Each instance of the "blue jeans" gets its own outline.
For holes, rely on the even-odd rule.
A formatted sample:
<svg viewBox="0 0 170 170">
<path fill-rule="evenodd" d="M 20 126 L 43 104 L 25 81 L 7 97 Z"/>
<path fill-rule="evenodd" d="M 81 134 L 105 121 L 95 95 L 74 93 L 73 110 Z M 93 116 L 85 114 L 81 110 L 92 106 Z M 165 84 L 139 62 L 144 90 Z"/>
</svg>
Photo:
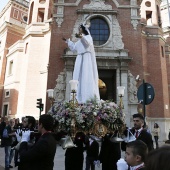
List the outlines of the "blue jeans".
<svg viewBox="0 0 170 170">
<path fill-rule="evenodd" d="M 10 148 L 12 147 L 10 146 L 6 146 L 4 147 L 5 153 L 5 168 L 9 168 L 9 166 L 11 163 L 12 159 L 14 156 L 14 150 Z"/>
</svg>

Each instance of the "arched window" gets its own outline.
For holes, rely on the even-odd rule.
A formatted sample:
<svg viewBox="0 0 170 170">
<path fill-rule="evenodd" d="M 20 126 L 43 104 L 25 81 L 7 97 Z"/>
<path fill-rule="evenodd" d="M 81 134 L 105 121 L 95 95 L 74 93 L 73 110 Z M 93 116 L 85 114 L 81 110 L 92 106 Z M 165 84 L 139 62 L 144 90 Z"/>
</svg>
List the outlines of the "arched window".
<svg viewBox="0 0 170 170">
<path fill-rule="evenodd" d="M 40 5 L 41 4 L 43 4 L 47 1 L 45 0 L 39 0 Z"/>
<path fill-rule="evenodd" d="M 91 22 L 90 31 L 91 35 L 93 39 L 94 45 L 98 46 L 102 45 L 106 43 L 109 37 L 109 27 L 107 23 L 104 19 L 97 17 L 99 18 L 92 18 L 90 22 Z"/>
<path fill-rule="evenodd" d="M 30 9 L 29 21 L 28 23 L 29 25 L 32 21 L 33 10 L 34 6 L 34 2 L 32 2 Z"/>
</svg>

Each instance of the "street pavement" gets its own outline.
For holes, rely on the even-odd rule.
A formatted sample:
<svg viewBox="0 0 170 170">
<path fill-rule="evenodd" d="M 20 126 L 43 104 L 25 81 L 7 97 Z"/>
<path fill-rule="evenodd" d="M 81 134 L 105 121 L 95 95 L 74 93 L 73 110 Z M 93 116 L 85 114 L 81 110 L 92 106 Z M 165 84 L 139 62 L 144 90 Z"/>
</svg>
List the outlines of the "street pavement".
<svg viewBox="0 0 170 170">
<path fill-rule="evenodd" d="M 56 156 L 55 154 L 54 165 L 54 169 L 52 170 L 65 170 L 64 162 L 65 156 L 64 157 L 65 152 L 60 145 L 57 145 Z M 0 148 L 0 170 L 4 170 L 5 157 L 4 148 Z M 95 170 L 102 170 L 101 165 L 99 169 L 97 166 L 96 166 Z M 124 158 L 124 152 L 122 152 L 122 156 L 120 157 Z M 11 168 L 11 170 L 17 170 L 17 166 L 16 168 Z M 165 143 L 159 143 L 160 146 L 164 144 Z M 85 161 L 84 164 L 84 168 L 82 169 L 85 169 Z M 86 154 L 84 151 L 84 158 Z M 13 161 L 11 165 L 13 166 Z M 155 146 L 155 143 L 154 144 Z"/>
<path fill-rule="evenodd" d="M 57 148 L 55 157 L 54 162 L 54 169 L 52 170 L 65 170 L 64 162 L 65 156 L 64 157 L 65 151 L 66 150 L 63 150 L 61 146 L 58 145 Z M 0 170 L 4 170 L 5 157 L 4 148 L 0 148 Z M 17 166 L 16 168 L 11 168 L 11 170 L 17 170 Z M 96 170 L 101 170 L 101 166 L 100 168 L 96 167 Z M 13 166 L 13 160 L 11 165 Z M 87 153 L 84 153 L 84 157 L 85 155 Z M 84 164 L 85 166 L 85 161 Z M 85 169 L 84 167 L 83 169 Z"/>
</svg>

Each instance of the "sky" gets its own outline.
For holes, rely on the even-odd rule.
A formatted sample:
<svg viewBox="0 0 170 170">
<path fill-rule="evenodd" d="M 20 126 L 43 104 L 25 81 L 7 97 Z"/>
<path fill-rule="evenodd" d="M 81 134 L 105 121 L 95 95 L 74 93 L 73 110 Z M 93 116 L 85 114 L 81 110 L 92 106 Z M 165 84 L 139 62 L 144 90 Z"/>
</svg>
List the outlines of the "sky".
<svg viewBox="0 0 170 170">
<path fill-rule="evenodd" d="M 8 2 L 10 0 L 0 0 L 0 11 L 2 11 L 2 10 Z"/>
</svg>

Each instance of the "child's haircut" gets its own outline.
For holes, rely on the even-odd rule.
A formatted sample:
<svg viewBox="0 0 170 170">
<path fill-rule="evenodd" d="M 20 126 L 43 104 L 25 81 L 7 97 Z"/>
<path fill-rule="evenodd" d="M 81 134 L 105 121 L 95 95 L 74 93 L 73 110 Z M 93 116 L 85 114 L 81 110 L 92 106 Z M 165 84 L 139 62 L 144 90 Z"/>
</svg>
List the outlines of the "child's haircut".
<svg viewBox="0 0 170 170">
<path fill-rule="evenodd" d="M 134 156 L 138 155 L 141 156 L 141 161 L 144 162 L 145 162 L 145 161 L 148 151 L 147 145 L 142 141 L 141 140 L 137 140 L 135 141 L 129 142 L 127 145 L 128 148 L 132 148 L 132 152 Z"/>
</svg>

